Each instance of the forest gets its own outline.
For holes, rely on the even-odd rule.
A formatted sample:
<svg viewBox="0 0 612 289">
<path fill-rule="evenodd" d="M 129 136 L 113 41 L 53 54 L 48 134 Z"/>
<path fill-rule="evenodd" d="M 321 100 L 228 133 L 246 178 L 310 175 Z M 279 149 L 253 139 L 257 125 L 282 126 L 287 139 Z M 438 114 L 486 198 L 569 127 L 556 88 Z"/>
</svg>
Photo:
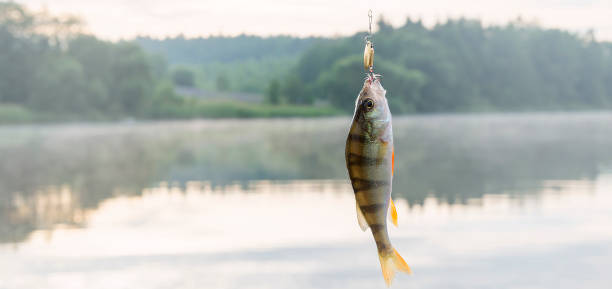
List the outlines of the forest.
<svg viewBox="0 0 612 289">
<path fill-rule="evenodd" d="M 321 116 L 350 113 L 365 76 L 362 66 L 362 57 L 365 31 L 347 37 L 325 38 L 299 38 L 288 36 L 263 37 L 243 35 L 233 37 L 217 36 L 190 39 L 180 36 L 158 39 L 143 36 L 132 40 L 112 41 L 102 40 L 84 32 L 84 24 L 76 17 L 54 16 L 44 12 L 33 12 L 13 2 L 0 2 L 0 123 L 56 121 L 181 118 Z M 393 27 L 381 19 L 373 36 L 375 51 L 375 72 L 381 74 L 393 113 L 422 113 L 512 111 L 600 110 L 612 108 L 612 43 L 598 41 L 591 32 L 581 34 L 555 29 L 546 29 L 518 19 L 504 26 L 486 26 L 477 20 L 461 19 L 449 20 L 428 28 L 420 20 L 408 19 L 401 27 Z"/>
<path fill-rule="evenodd" d="M 387 89 L 392 111 L 404 113 L 498 111 L 581 110 L 590 109 L 609 109 L 612 104 L 612 47 L 611 43 L 595 41 L 592 33 L 581 35 L 553 29 L 546 29 L 518 20 L 501 27 L 485 27 L 478 21 L 461 19 L 452 20 L 427 29 L 420 21 L 408 20 L 402 27 L 393 28 L 382 21 L 378 23 L 379 29 L 374 36 L 376 56 L 374 65 L 376 72 L 382 74 L 382 83 Z M 335 106 L 348 111 L 362 80 L 362 51 L 358 47 L 363 34 L 351 37 L 323 42 L 306 51 L 291 74 L 282 81 L 286 97 L 295 102 L 311 103 L 317 99 L 326 99 Z"/>
</svg>

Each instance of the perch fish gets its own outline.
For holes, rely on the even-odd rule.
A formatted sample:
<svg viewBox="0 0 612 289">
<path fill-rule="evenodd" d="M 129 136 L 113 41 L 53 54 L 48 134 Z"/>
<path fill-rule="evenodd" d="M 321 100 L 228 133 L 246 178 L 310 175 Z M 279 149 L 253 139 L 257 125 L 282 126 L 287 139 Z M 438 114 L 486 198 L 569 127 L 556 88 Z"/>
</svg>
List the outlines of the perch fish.
<svg viewBox="0 0 612 289">
<path fill-rule="evenodd" d="M 394 158 L 393 138 L 391 113 L 385 96 L 386 92 L 376 75 L 368 75 L 356 101 L 356 105 L 352 124 L 347 138 L 345 152 L 347 168 L 354 192 L 359 226 L 364 231 L 370 228 L 376 243 L 383 276 L 387 286 L 391 285 L 396 270 L 411 274 L 411 269 L 391 244 L 387 230 L 387 213 L 390 212 L 392 221 L 397 227 L 397 212 L 391 198 Z"/>
</svg>

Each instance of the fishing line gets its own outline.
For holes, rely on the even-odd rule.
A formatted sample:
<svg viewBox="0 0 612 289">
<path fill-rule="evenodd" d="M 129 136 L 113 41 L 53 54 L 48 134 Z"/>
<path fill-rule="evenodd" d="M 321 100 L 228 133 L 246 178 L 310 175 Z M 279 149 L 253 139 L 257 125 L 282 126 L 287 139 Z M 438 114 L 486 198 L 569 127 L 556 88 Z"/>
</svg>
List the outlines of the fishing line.
<svg viewBox="0 0 612 289">
<path fill-rule="evenodd" d="M 370 8 L 368 12 L 369 24 L 369 30 L 368 37 L 370 41 L 372 37 L 372 23 L 373 13 L 371 9 Z"/>
</svg>

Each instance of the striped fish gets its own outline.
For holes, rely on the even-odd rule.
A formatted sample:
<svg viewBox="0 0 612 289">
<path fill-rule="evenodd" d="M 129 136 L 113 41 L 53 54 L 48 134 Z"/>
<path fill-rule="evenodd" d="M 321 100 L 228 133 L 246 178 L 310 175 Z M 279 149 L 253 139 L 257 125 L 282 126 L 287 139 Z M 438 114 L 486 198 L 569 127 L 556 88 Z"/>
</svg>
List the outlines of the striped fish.
<svg viewBox="0 0 612 289">
<path fill-rule="evenodd" d="M 353 120 L 346 143 L 345 153 L 347 166 L 356 200 L 358 223 L 363 231 L 370 228 L 376 243 L 382 271 L 386 283 L 389 287 L 397 270 L 411 274 L 411 270 L 404 260 L 393 247 L 390 242 L 387 230 L 387 213 L 390 209 L 392 221 L 397 227 L 397 213 L 391 197 L 394 157 L 393 140 L 391 114 L 385 96 L 386 92 L 377 77 L 368 77 L 357 99 Z"/>
</svg>

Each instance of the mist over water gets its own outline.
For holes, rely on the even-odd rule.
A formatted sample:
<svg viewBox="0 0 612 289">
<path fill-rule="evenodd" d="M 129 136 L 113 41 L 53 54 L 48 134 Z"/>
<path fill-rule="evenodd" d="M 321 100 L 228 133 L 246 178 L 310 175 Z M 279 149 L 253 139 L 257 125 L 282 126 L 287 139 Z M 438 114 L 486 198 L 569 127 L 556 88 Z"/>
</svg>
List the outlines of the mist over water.
<svg viewBox="0 0 612 289">
<path fill-rule="evenodd" d="M 350 118 L 310 119 L 242 120 L 24 126 L 0 126 L 0 289 L 9 288 L 371 288 L 384 288 L 375 248 L 369 232 L 363 234 L 357 226 L 354 201 L 345 168 L 344 145 Z M 402 288 L 606 288 L 612 280 L 604 271 L 612 266 L 612 113 L 451 115 L 394 118 L 396 170 L 393 196 L 398 206 L 400 227 L 389 229 L 393 243 L 415 271 L 414 276 L 398 276 L 395 286 Z"/>
</svg>

